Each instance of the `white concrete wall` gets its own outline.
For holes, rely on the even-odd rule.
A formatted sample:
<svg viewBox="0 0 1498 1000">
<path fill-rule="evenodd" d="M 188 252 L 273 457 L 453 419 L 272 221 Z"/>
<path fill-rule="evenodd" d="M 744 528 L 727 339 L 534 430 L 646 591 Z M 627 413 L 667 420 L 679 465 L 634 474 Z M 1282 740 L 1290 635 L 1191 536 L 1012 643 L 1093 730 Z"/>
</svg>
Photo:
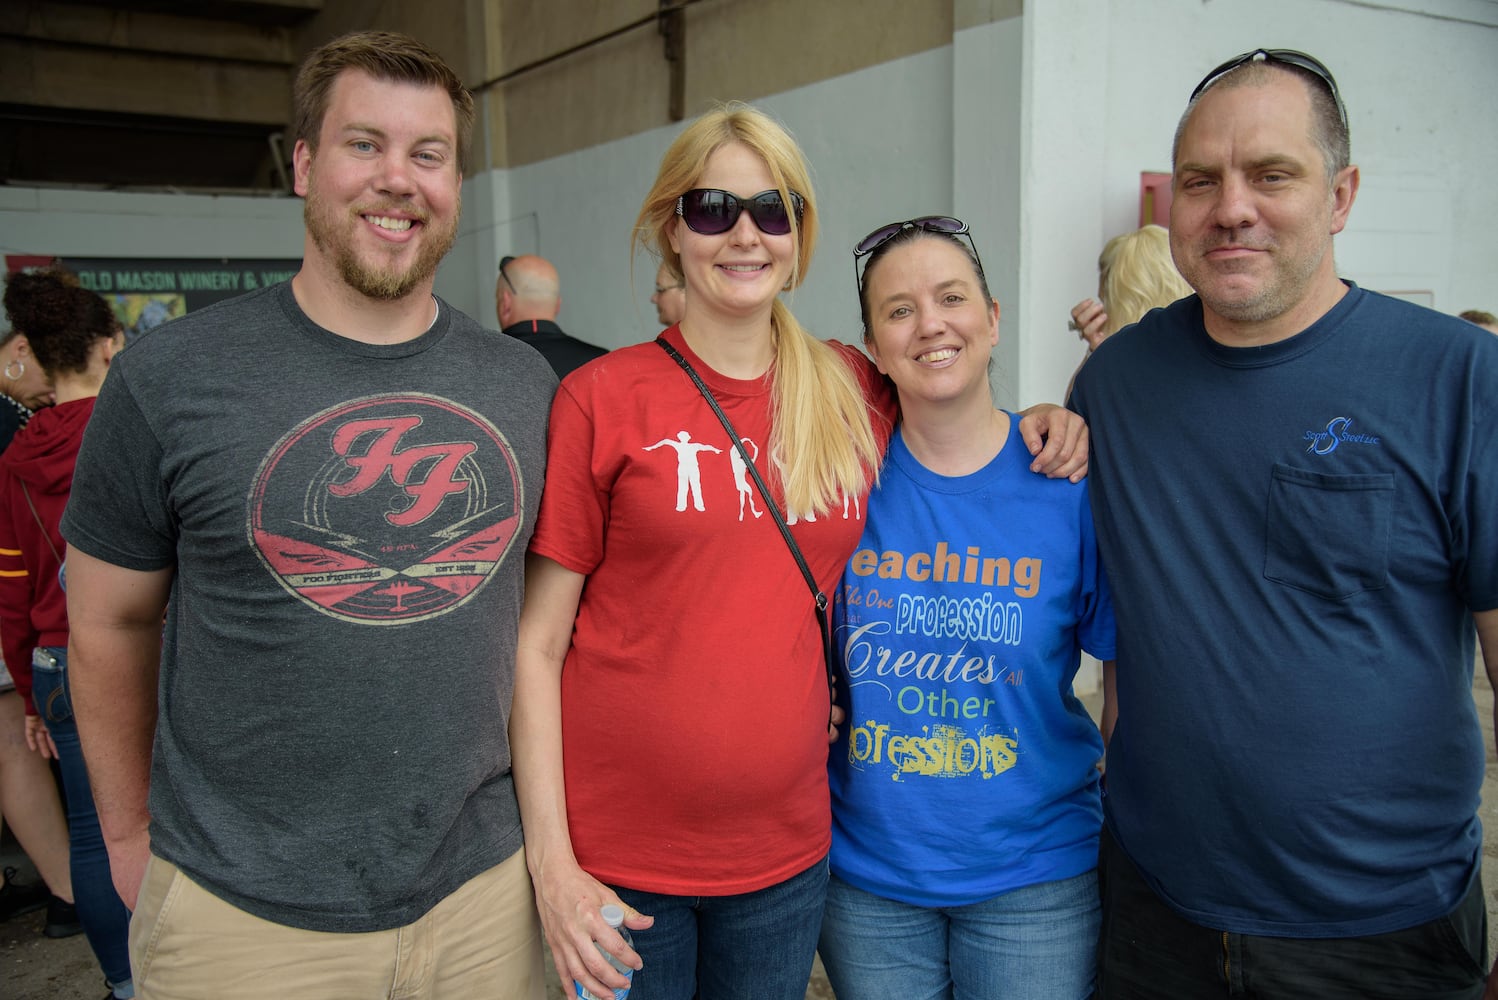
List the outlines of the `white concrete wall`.
<svg viewBox="0 0 1498 1000">
<path fill-rule="evenodd" d="M 214 197 L 161 194 L 132 194 L 0 186 L 0 253 L 86 257 L 259 258 L 301 258 L 303 250 L 302 201 L 295 197 Z"/>
<path fill-rule="evenodd" d="M 1096 289 L 1095 257 L 1105 238 L 1136 225 L 1139 172 L 1168 169 L 1170 137 L 1189 91 L 1203 73 L 1227 57 L 1258 45 L 1299 48 L 1324 58 L 1342 83 L 1351 115 L 1354 160 L 1363 167 L 1363 189 L 1337 250 L 1342 272 L 1374 289 L 1426 292 L 1437 309 L 1498 308 L 1498 186 L 1489 182 L 1498 158 L 1498 4 L 1491 0 L 1029 0 L 1026 16 L 959 31 L 952 45 L 781 94 L 759 103 L 790 125 L 809 154 L 824 221 L 823 238 L 806 284 L 793 295 L 792 309 L 817 335 L 855 341 L 859 333 L 850 246 L 884 221 L 947 211 L 969 220 L 1004 312 L 994 389 L 1004 406 L 1058 398 L 1082 348 L 1063 328 L 1072 302 Z M 674 126 L 514 170 L 468 177 L 460 239 L 438 275 L 438 291 L 486 325 L 494 326 L 493 289 L 499 257 L 533 250 L 552 258 L 563 274 L 563 326 L 606 347 L 638 342 L 656 333 L 649 297 L 655 264 L 641 255 L 631 265 L 628 232 Z M 120 194 L 0 187 L 0 249 L 7 253 L 160 257 L 298 257 L 302 246 L 299 199 Z"/>
<path fill-rule="evenodd" d="M 1060 399 L 1083 352 L 1083 344 L 1065 327 L 1071 305 L 1096 290 L 1096 258 L 1102 242 L 1095 236 L 1105 204 L 1100 179 L 1108 112 L 1101 98 L 1107 87 L 1107 62 L 1101 55 L 1109 49 L 1109 8 L 1092 0 L 1046 0 L 1032 4 L 1023 19 L 1025 73 L 1021 141 L 1021 252 L 1016 320 L 1020 350 L 1018 389 L 1021 404 Z"/>
<path fill-rule="evenodd" d="M 951 49 L 940 49 L 756 102 L 795 133 L 809 160 L 822 223 L 818 246 L 806 281 L 787 300 L 800 321 L 818 336 L 856 342 L 860 331 L 851 249 L 856 240 L 885 221 L 951 210 Z M 510 214 L 534 221 L 534 249 L 559 267 L 563 288 L 563 308 L 558 322 L 572 334 L 611 348 L 651 339 L 659 330 L 649 299 L 658 263 L 641 251 L 631 262 L 629 239 L 643 197 L 656 176 L 661 156 L 682 125 L 656 130 L 509 172 Z"/>
<path fill-rule="evenodd" d="M 1375 290 L 1426 293 L 1409 296 L 1450 314 L 1470 308 L 1498 309 L 1498 186 L 1491 183 L 1498 154 L 1498 4 L 1485 0 L 1032 0 L 1026 15 L 1027 113 L 1044 131 L 1025 167 L 1026 248 L 1020 322 L 1029 335 L 1020 395 L 1035 399 L 1069 372 L 1082 350 L 1075 345 L 1065 359 L 1051 356 L 1040 344 L 1059 335 L 1071 304 L 1096 287 L 1095 256 L 1105 239 L 1137 226 L 1139 173 L 1169 170 L 1171 136 L 1192 88 L 1207 71 L 1240 52 L 1262 46 L 1304 50 L 1325 61 L 1337 79 L 1349 111 L 1353 161 L 1361 166 L 1362 188 L 1336 249 L 1340 274 Z M 1093 123 L 1088 130 L 1054 125 L 1078 117 Z M 1058 167 L 1068 180 L 1054 184 Z"/>
<path fill-rule="evenodd" d="M 998 405 L 1014 408 L 1020 368 L 1020 265 L 1023 254 L 1021 187 L 1022 165 L 1023 23 L 1018 17 L 957 32 L 954 38 L 952 171 L 954 178 L 954 199 L 950 210 L 971 227 L 992 295 L 1000 302 L 1000 339 L 991 367 L 990 383 Z"/>
</svg>

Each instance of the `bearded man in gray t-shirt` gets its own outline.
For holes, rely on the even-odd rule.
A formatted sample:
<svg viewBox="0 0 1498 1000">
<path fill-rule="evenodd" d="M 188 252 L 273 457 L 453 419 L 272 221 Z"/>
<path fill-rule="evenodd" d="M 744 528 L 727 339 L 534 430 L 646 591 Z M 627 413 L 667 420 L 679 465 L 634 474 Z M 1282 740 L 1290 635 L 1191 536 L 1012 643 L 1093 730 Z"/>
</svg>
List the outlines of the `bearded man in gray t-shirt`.
<svg viewBox="0 0 1498 1000">
<path fill-rule="evenodd" d="M 296 78 L 295 184 L 306 200 L 305 263 L 292 281 L 228 301 L 151 332 L 116 359 L 86 436 L 67 516 L 71 688 L 116 885 L 134 911 L 130 955 L 140 997 L 377 996 L 541 998 L 543 991 L 538 925 L 525 863 L 507 739 L 523 562 L 544 472 L 545 420 L 557 381 L 540 355 L 514 340 L 494 336 L 432 295 L 435 270 L 457 233 L 461 169 L 473 122 L 473 99 L 435 53 L 407 36 L 359 32 L 313 52 Z"/>
</svg>

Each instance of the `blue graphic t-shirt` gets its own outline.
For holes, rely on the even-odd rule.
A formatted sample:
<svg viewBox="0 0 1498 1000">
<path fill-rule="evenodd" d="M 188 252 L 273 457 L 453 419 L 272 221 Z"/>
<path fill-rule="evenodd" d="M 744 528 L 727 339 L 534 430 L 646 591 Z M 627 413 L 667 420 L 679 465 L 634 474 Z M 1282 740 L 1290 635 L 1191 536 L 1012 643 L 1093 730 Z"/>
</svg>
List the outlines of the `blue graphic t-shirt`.
<svg viewBox="0 0 1498 1000">
<path fill-rule="evenodd" d="M 878 895 L 922 906 L 966 905 L 1027 885 L 1075 876 L 1095 867 L 1101 818 L 1096 765 L 1103 750 L 1097 726 L 1070 690 L 1082 649 L 1103 660 L 1115 657 L 1112 604 L 1096 548 L 1086 486 L 1030 473 L 1029 457 L 1012 418 L 1009 439 L 994 460 L 974 474 L 952 478 L 930 472 L 914 459 L 897 430 L 890 446 L 880 485 L 870 496 L 863 538 L 845 570 L 836 608 L 836 637 L 843 664 L 841 691 L 850 711 L 829 763 L 833 811 L 832 870 L 843 880 Z"/>
</svg>

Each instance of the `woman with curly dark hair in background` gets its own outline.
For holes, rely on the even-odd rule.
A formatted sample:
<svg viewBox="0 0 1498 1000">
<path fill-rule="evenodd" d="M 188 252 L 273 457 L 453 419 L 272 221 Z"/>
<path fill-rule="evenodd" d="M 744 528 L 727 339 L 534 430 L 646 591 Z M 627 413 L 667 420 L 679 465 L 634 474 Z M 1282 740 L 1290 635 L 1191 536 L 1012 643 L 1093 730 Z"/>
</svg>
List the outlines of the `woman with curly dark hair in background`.
<svg viewBox="0 0 1498 1000">
<path fill-rule="evenodd" d="M 56 271 L 13 275 L 4 294 L 7 309 L 29 337 L 31 354 L 52 382 L 56 403 L 33 417 L 0 457 L 0 642 L 19 691 L 31 695 L 26 707 L 26 742 L 43 757 L 56 758 L 62 771 L 70 837 L 70 869 L 78 914 L 114 998 L 134 996 L 127 947 L 129 915 L 114 888 L 70 702 L 67 674 L 68 623 L 62 571 L 64 545 L 59 524 L 70 493 L 77 453 L 96 398 L 115 353 L 124 345 L 124 334 L 110 307 L 95 293 L 78 287 Z"/>
<path fill-rule="evenodd" d="M 57 938 L 82 931 L 73 908 L 66 825 L 56 785 L 46 760 L 27 748 L 25 736 L 23 701 L 4 662 L 0 660 L 0 813 L 42 878 L 28 885 L 15 880 L 16 869 L 7 867 L 0 876 L 0 921 L 48 906 L 45 934 Z M 37 410 L 53 403 L 51 381 L 33 356 L 25 327 L 31 315 L 32 297 L 18 292 L 27 283 L 23 278 L 15 295 L 7 291 L 5 301 L 12 329 L 0 335 L 0 453 Z"/>
</svg>

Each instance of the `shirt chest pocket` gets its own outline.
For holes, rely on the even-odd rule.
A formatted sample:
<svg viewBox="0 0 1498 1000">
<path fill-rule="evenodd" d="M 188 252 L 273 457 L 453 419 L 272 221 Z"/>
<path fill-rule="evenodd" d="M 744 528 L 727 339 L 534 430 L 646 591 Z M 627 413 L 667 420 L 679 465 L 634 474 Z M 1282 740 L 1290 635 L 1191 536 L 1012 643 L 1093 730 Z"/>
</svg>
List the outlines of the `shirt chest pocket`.
<svg viewBox="0 0 1498 1000">
<path fill-rule="evenodd" d="M 1387 582 L 1391 523 L 1395 487 L 1393 474 L 1327 475 L 1276 464 L 1272 471 L 1266 530 L 1265 577 L 1281 584 L 1331 600 L 1342 600 L 1359 593 L 1382 588 Z"/>
</svg>

